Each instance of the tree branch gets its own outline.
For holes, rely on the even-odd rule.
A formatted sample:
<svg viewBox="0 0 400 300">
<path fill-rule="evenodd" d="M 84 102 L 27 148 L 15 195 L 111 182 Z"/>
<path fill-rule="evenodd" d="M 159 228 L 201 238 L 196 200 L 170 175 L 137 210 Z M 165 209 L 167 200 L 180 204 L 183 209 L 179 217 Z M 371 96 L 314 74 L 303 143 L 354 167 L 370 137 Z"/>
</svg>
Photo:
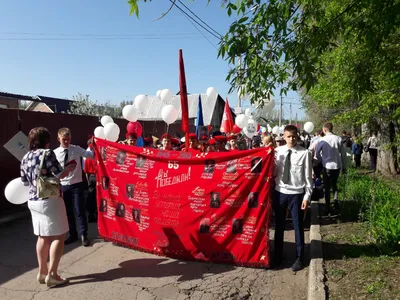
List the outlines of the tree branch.
<svg viewBox="0 0 400 300">
<path fill-rule="evenodd" d="M 175 4 L 176 0 L 170 0 L 172 4 L 171 5 L 167 11 L 161 15 L 162 16 L 158 18 L 153 20 L 153 21 L 157 21 L 163 18 L 171 11 Z"/>
</svg>

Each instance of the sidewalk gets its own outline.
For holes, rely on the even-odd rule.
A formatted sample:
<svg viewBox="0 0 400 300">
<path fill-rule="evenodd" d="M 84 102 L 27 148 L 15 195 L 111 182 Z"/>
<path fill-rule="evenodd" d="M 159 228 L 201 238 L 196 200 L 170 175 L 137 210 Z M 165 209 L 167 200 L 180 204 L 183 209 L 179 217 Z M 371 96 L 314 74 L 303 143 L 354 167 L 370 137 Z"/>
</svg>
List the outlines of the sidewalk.
<svg viewBox="0 0 400 300">
<path fill-rule="evenodd" d="M 307 299 L 307 268 L 295 274 L 289 269 L 295 257 L 294 235 L 292 230 L 285 233 L 285 250 L 287 261 L 282 270 L 269 270 L 237 267 L 233 266 L 183 261 L 161 257 L 115 246 L 111 243 L 100 240 L 94 240 L 91 247 L 83 247 L 77 243 L 66 246 L 60 267 L 61 275 L 70 278 L 71 283 L 63 287 L 49 289 L 45 286 L 36 282 L 37 266 L 35 250 L 36 238 L 33 234 L 31 220 L 29 218 L 2 225 L 0 229 L 0 299 L 5 300 L 17 299 L 26 300 L 41 299 L 77 300 L 90 299 L 103 300 L 134 299 L 142 300 L 151 299 L 172 299 L 176 300 L 193 299 L 263 299 Z M 97 231 L 95 224 L 90 224 L 90 238 L 97 237 Z M 309 236 L 306 230 L 306 258 L 309 252 Z"/>
</svg>

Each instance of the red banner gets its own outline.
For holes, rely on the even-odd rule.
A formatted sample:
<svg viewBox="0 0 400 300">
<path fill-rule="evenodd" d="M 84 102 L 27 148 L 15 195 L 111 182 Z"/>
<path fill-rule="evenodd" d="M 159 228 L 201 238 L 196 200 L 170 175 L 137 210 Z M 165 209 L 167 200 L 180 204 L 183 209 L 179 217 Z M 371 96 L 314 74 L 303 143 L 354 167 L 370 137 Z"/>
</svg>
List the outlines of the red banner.
<svg viewBox="0 0 400 300">
<path fill-rule="evenodd" d="M 271 209 L 270 198 L 271 194 L 274 153 L 272 148 L 261 148 L 254 150 L 219 153 L 197 153 L 160 150 L 128 146 L 97 139 L 95 149 L 98 165 L 97 181 L 98 223 L 100 235 L 106 239 L 123 244 L 134 249 L 175 258 L 261 267 L 269 266 L 269 241 L 268 237 Z"/>
</svg>

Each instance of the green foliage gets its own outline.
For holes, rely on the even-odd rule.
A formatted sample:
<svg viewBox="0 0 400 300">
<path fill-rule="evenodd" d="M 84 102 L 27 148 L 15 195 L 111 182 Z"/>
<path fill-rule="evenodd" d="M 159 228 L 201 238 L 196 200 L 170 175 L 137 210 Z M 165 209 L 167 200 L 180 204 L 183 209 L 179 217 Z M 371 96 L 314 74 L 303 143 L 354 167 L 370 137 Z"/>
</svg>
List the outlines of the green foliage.
<svg viewBox="0 0 400 300">
<path fill-rule="evenodd" d="M 375 178 L 372 178 L 365 175 L 361 175 L 350 168 L 348 175 L 347 182 L 344 176 L 341 176 L 339 185 L 346 188 L 341 191 L 340 199 L 357 201 L 360 205 L 360 209 L 361 217 L 366 219 L 370 225 L 372 237 L 373 237 L 383 252 L 391 254 L 399 247 L 400 239 L 400 194 L 398 189 L 391 187 Z"/>
<path fill-rule="evenodd" d="M 69 113 L 73 114 L 82 115 L 97 116 L 101 116 L 108 115 L 114 118 L 120 118 L 122 114 L 122 110 L 123 106 L 119 105 L 119 106 L 109 103 L 111 102 L 100 103 L 96 101 L 91 100 L 89 95 L 85 95 L 79 93 L 71 98 L 75 101 L 70 105 Z"/>
</svg>

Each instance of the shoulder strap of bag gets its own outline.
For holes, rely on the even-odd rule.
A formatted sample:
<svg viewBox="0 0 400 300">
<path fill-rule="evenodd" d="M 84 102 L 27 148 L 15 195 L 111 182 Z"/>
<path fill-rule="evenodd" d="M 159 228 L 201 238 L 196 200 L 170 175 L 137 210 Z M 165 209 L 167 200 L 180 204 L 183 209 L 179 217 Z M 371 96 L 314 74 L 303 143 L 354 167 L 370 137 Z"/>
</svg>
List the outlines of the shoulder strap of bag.
<svg viewBox="0 0 400 300">
<path fill-rule="evenodd" d="M 39 168 L 39 172 L 38 176 L 41 177 L 42 175 L 42 173 L 41 172 L 43 167 L 45 156 L 48 151 L 49 150 L 44 150 L 43 152 L 43 156 L 42 156 Z"/>
</svg>

